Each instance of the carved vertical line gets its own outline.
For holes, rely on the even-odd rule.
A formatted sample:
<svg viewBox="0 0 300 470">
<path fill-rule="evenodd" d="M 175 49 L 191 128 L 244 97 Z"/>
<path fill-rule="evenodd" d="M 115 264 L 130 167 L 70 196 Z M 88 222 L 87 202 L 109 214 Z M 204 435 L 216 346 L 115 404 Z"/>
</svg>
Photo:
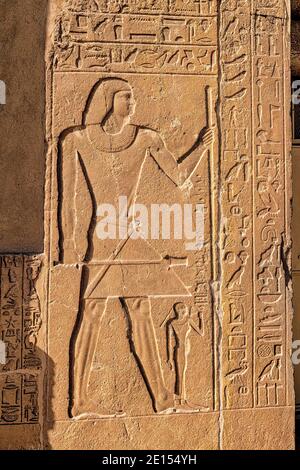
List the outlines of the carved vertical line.
<svg viewBox="0 0 300 470">
<path fill-rule="evenodd" d="M 213 203 L 211 209 L 211 220 L 212 218 L 211 230 L 213 230 L 213 236 L 211 241 L 212 245 L 212 258 L 213 268 L 211 273 L 214 287 L 214 293 L 211 304 L 213 318 L 212 325 L 212 341 L 214 353 L 213 356 L 213 379 L 214 397 L 213 410 L 220 409 L 220 385 L 219 376 L 220 360 L 217 361 L 216 356 L 220 356 L 219 345 L 219 340 L 221 336 L 221 325 L 218 316 L 220 308 L 220 284 L 221 268 L 219 260 L 220 258 L 220 237 L 221 215 L 220 195 L 221 179 L 221 171 L 220 167 L 221 161 L 221 149 L 220 118 L 219 114 L 220 106 L 220 92 L 218 84 L 217 91 L 217 97 L 214 96 L 211 105 L 211 109 L 210 114 L 215 113 L 216 119 L 212 123 L 218 131 L 218 137 L 217 142 L 213 147 L 210 153 L 210 157 L 212 161 L 212 170 L 210 176 L 210 188 L 213 188 Z M 218 11 L 217 24 L 217 44 L 220 44 L 220 11 Z M 220 59 L 220 51 L 217 49 L 218 73 L 219 77 L 221 76 Z M 217 103 L 218 110 L 216 108 L 215 99 Z"/>
<path fill-rule="evenodd" d="M 291 340 L 289 331 L 291 327 L 290 323 L 291 319 L 290 312 L 292 305 L 289 305 L 289 289 L 291 281 L 290 251 L 291 247 L 291 234 L 290 230 L 289 219 L 291 216 L 291 207 L 289 207 L 289 197 L 291 193 L 291 187 L 289 190 L 288 173 L 291 177 L 290 167 L 291 161 L 288 162 L 288 145 L 290 154 L 291 156 L 291 134 L 288 130 L 288 124 L 289 110 L 291 107 L 291 103 L 287 99 L 290 93 L 291 87 L 290 78 L 290 69 L 288 66 L 291 60 L 286 58 L 290 56 L 290 49 L 287 43 L 287 34 L 288 22 L 291 20 L 290 15 L 290 9 L 289 12 L 286 3 L 284 7 L 286 17 L 283 21 L 282 41 L 283 61 L 283 75 L 285 78 L 282 82 L 283 94 L 283 140 L 284 180 L 285 184 L 284 197 L 285 223 L 286 242 L 287 268 L 290 272 L 285 274 L 286 278 L 288 275 L 288 281 L 285 282 L 285 306 L 286 310 L 285 331 L 285 348 L 284 355 L 288 360 L 288 348 L 287 346 Z M 288 379 L 290 364 L 286 359 L 285 370 L 285 404 L 289 406 L 289 386 L 290 384 Z M 292 178 L 289 183 L 292 184 Z M 285 77 L 289 77 L 287 81 Z"/>
<path fill-rule="evenodd" d="M 282 79 L 282 83 L 283 109 L 283 139 L 282 143 L 283 161 L 283 168 L 284 176 L 283 174 L 284 188 L 284 204 L 283 208 L 284 212 L 284 228 L 285 238 L 287 238 L 288 232 L 287 218 L 286 201 L 286 191 L 287 187 L 286 180 L 286 154 L 285 150 L 286 132 L 286 122 L 285 115 L 286 107 L 285 84 L 285 79 Z M 285 333 L 284 331 L 285 343 L 283 349 L 283 354 L 285 358 L 284 377 L 284 396 L 285 406 L 287 403 L 287 388 L 288 384 L 286 379 L 287 375 L 287 369 L 288 365 L 287 356 L 287 330 L 286 319 L 284 323 L 285 327 Z M 285 64 L 285 46 L 284 42 L 285 30 L 285 20 L 282 20 L 282 32 L 281 37 L 282 46 L 283 74 L 282 76 L 285 78 L 286 65 Z M 284 282 L 285 287 L 284 292 L 285 302 L 284 300 L 285 310 L 285 318 L 287 319 L 288 315 L 287 296 L 287 289 L 286 282 Z M 285 244 L 287 241 L 285 239 Z"/>
<path fill-rule="evenodd" d="M 25 269 L 24 256 L 22 256 L 21 259 L 22 266 L 21 271 L 21 283 L 22 287 L 21 290 L 22 294 L 21 303 L 21 362 L 20 366 L 23 370 L 24 366 L 24 304 L 25 300 L 24 296 L 25 288 L 24 290 Z M 24 388 L 24 375 L 22 372 L 21 377 L 21 421 L 23 424 L 24 420 L 23 400 Z"/>
<path fill-rule="evenodd" d="M 291 344 L 293 339 L 292 334 L 292 327 L 293 309 L 292 300 L 291 251 L 292 244 L 291 233 L 291 227 L 289 222 L 292 214 L 291 210 L 292 196 L 292 189 L 291 185 L 292 181 L 292 171 L 291 150 L 292 140 L 291 117 L 290 112 L 291 106 L 291 102 L 289 97 L 289 106 L 286 105 L 285 116 L 286 121 L 285 130 L 285 140 L 286 144 L 285 148 L 286 182 L 286 221 L 288 232 L 287 248 L 288 252 L 289 285 L 285 287 L 288 291 L 286 306 L 287 310 L 286 321 L 286 338 L 287 344 Z M 286 84 L 285 93 L 285 104 L 288 95 L 290 98 L 291 90 L 291 44 L 290 40 L 291 34 L 291 3 L 287 1 L 285 7 L 287 15 L 287 18 L 284 31 L 284 42 L 289 58 L 285 64 L 285 73 L 289 78 Z M 286 405 L 295 405 L 294 389 L 289 380 L 290 376 L 293 376 L 293 365 L 290 357 L 286 370 L 286 380 L 287 398 Z"/>
<path fill-rule="evenodd" d="M 256 328 L 255 324 L 256 314 L 255 280 L 256 266 L 256 250 L 255 252 L 256 242 L 255 236 L 256 228 L 256 216 L 255 193 L 255 174 L 256 170 L 255 159 L 255 147 L 254 134 L 255 124 L 254 109 L 253 111 L 255 101 L 254 88 L 254 66 L 255 44 L 254 24 L 255 22 L 253 14 L 254 9 L 253 0 L 251 0 L 251 25 L 250 30 L 251 38 L 250 36 L 251 58 L 251 134 L 251 157 L 252 163 L 251 182 L 252 196 L 251 200 L 252 204 L 252 309 L 252 345 L 252 363 L 251 367 L 252 381 L 252 407 L 255 407 L 256 403 L 256 392 L 255 369 L 256 371 L 255 362 L 255 334 Z"/>
<path fill-rule="evenodd" d="M 2 273 L 3 259 L 1 255 L 0 257 L 0 324 L 1 340 L 3 339 L 2 336 Z"/>
<path fill-rule="evenodd" d="M 46 423 L 50 414 L 51 396 L 49 389 L 49 359 L 49 335 L 50 297 L 51 275 L 51 239 L 53 211 L 52 204 L 53 197 L 52 182 L 54 173 L 53 168 L 53 163 L 55 151 L 53 144 L 53 124 L 54 102 L 53 93 L 54 95 L 54 79 L 53 64 L 54 62 L 52 46 L 48 46 L 47 52 L 49 59 L 49 65 L 46 72 L 46 97 L 48 105 L 47 107 L 46 132 L 48 146 L 45 181 L 45 223 L 45 262 L 46 266 L 45 287 L 46 298 L 45 317 L 45 346 L 47 355 L 46 358 L 45 383 L 45 392 L 46 399 L 45 412 L 46 416 L 44 422 Z"/>
<path fill-rule="evenodd" d="M 223 364 L 222 351 L 222 211 L 222 154 L 223 150 L 222 131 L 222 118 L 221 114 L 222 110 L 222 50 L 221 46 L 222 16 L 222 5 L 220 1 L 220 5 L 217 6 L 217 34 L 218 56 L 218 97 L 216 111 L 218 134 L 218 158 L 217 162 L 218 166 L 217 182 L 218 186 L 217 190 L 218 200 L 218 235 L 217 240 L 218 248 L 216 261 L 218 268 L 218 281 L 215 286 L 218 290 L 217 305 L 214 301 L 214 316 L 215 320 L 214 325 L 214 339 L 215 343 L 214 347 L 216 352 L 214 364 L 215 370 L 215 388 L 216 404 L 215 411 L 219 410 L 218 425 L 218 449 L 221 450 L 223 446 L 223 417 L 222 413 L 223 403 L 223 391 L 222 368 Z"/>
</svg>

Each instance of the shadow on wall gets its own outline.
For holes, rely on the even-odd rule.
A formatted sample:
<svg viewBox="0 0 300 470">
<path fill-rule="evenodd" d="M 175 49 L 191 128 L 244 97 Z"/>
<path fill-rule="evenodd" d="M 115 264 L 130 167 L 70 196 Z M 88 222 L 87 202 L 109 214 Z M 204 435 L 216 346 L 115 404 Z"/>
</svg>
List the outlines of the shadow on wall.
<svg viewBox="0 0 300 470">
<path fill-rule="evenodd" d="M 44 450 L 53 450 L 49 443 L 49 439 L 48 432 L 53 428 L 54 424 L 53 399 L 54 399 L 53 392 L 53 388 L 55 373 L 55 365 L 53 360 L 46 353 L 42 352 L 44 356 L 45 371 L 44 376 L 44 384 L 43 407 L 43 414 L 41 417 L 43 424 L 43 446 L 42 446 Z"/>
</svg>

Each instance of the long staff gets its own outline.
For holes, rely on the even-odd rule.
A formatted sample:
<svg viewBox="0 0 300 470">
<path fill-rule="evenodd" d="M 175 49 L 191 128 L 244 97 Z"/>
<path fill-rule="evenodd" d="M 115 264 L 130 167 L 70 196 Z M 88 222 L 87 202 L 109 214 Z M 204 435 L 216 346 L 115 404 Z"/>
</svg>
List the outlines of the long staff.
<svg viewBox="0 0 300 470">
<path fill-rule="evenodd" d="M 216 247 L 215 240 L 215 229 L 214 216 L 216 215 L 215 210 L 215 200 L 214 183 L 213 185 L 215 175 L 214 172 L 213 141 L 208 149 L 209 178 L 210 182 L 210 192 L 211 214 L 211 219 L 212 241 L 212 249 L 213 253 L 212 266 L 213 280 L 217 279 L 216 278 L 216 272 L 215 259 L 216 261 L 215 252 Z M 212 88 L 208 85 L 205 90 L 207 109 L 207 128 L 211 130 L 214 126 L 212 114 L 213 107 Z"/>
</svg>

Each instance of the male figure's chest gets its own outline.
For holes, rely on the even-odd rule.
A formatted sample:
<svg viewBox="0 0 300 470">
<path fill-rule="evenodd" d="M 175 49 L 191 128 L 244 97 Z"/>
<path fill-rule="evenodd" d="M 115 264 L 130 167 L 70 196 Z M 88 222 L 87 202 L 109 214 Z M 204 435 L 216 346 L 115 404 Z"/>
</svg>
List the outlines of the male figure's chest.
<svg viewBox="0 0 300 470">
<path fill-rule="evenodd" d="M 125 196 L 130 197 L 138 184 L 143 166 L 147 153 L 147 144 L 145 140 L 137 137 L 130 147 L 120 151 L 113 151 L 109 152 L 99 151 L 96 147 L 89 146 L 88 152 L 84 152 L 81 156 L 87 178 L 92 189 L 97 199 L 99 198 L 103 199 L 103 195 Z"/>
</svg>

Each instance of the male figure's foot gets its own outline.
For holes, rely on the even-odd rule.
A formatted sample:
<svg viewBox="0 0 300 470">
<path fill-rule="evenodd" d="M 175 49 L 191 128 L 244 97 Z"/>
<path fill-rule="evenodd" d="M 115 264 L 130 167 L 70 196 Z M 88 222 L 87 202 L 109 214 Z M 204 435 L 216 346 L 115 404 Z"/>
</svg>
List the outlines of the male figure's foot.
<svg viewBox="0 0 300 470">
<path fill-rule="evenodd" d="M 109 409 L 103 408 L 99 409 L 99 405 L 94 401 L 90 399 L 84 400 L 78 400 L 74 402 L 72 409 L 72 417 L 76 419 L 82 419 L 90 417 L 91 418 L 96 418 L 118 416 L 124 416 L 124 413 L 119 412 L 113 413 L 108 410 Z"/>
<path fill-rule="evenodd" d="M 189 402 L 185 399 L 176 399 L 175 402 L 175 411 L 178 412 L 200 412 L 209 411 L 209 408 L 203 406 L 198 404 L 196 404 Z"/>
<path fill-rule="evenodd" d="M 164 391 L 160 393 L 158 397 L 155 401 L 155 409 L 157 413 L 161 413 L 169 411 L 172 411 L 174 408 L 174 399 L 172 395 L 166 390 L 164 390 Z"/>
</svg>

